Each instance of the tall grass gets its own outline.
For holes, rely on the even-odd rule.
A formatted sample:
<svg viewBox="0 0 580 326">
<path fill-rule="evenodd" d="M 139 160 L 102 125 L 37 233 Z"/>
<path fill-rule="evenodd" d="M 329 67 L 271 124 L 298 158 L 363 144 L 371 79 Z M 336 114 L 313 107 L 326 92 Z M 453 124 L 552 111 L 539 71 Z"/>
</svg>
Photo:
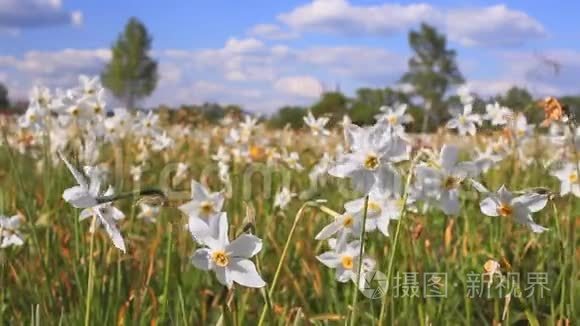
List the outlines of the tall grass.
<svg viewBox="0 0 580 326">
<path fill-rule="evenodd" d="M 78 222 L 78 212 L 61 199 L 62 191 L 71 185 L 72 179 L 62 164 L 52 164 L 50 157 L 34 158 L 2 146 L 0 150 L 0 213 L 20 212 L 25 218 L 25 246 L 0 250 L 0 324 L 79 325 L 146 324 L 195 325 L 214 324 L 224 314 L 223 321 L 238 325 L 255 324 L 328 324 L 346 321 L 351 310 L 352 324 L 524 324 L 554 324 L 568 319 L 573 325 L 580 316 L 577 261 L 580 257 L 576 228 L 580 225 L 580 204 L 575 197 L 556 198 L 534 218 L 551 230 L 539 236 L 508 220 L 482 216 L 477 193 L 469 190 L 464 193 L 461 216 L 447 218 L 433 209 L 426 213 L 408 212 L 393 226 L 394 236 L 387 238 L 375 232 L 366 235 L 365 252 L 377 259 L 377 266 L 389 278 L 389 293 L 377 301 L 360 296 L 350 305 L 356 291 L 351 284 L 336 283 L 333 272 L 320 264 L 314 257 L 325 250 L 325 244 L 314 241 L 314 236 L 330 219 L 319 208 L 302 205 L 309 200 L 324 198 L 330 208 L 340 212 L 344 202 L 354 198 L 334 181 L 293 201 L 285 211 L 273 208 L 273 194 L 264 191 L 259 177 L 249 179 L 255 184 L 249 197 L 243 198 L 245 165 L 239 164 L 234 167 L 230 197 L 225 202 L 233 233 L 244 227 L 245 203 L 255 208 L 255 233 L 265 241 L 258 258 L 260 272 L 268 284 L 266 296 L 259 290 L 236 287 L 226 294 L 212 275 L 193 268 L 188 260 L 195 246 L 184 226 L 185 219 L 176 208 L 180 201 L 169 201 L 155 224 L 147 224 L 135 217 L 134 201 L 127 199 L 117 204 L 128 216 L 120 225 L 128 246 L 127 255 L 118 251 L 102 231 L 89 235 L 90 221 Z M 468 298 L 470 272 L 481 273 L 488 258 L 502 262 L 503 271 L 521 274 L 521 288 L 526 289 L 526 275 L 532 272 L 547 272 L 546 291 L 508 300 L 500 296 Z M 488 187 L 495 189 L 505 182 L 512 190 L 541 186 L 557 190 L 558 184 L 537 161 L 527 168 L 507 160 L 482 178 Z M 155 155 L 141 182 L 145 186 L 158 186 L 160 173 L 165 163 L 179 161 L 191 164 L 191 178 L 199 179 L 204 166 L 214 164 L 198 142 L 189 140 L 180 143 L 165 157 Z M 421 274 L 431 272 L 447 273 L 446 297 L 398 296 L 395 281 L 411 271 L 419 273 L 419 289 L 424 290 Z M 288 170 L 292 188 L 298 192 L 308 188 L 307 170 L 302 172 Z M 296 144 L 294 150 L 302 152 L 307 167 L 313 164 L 322 149 Z M 120 173 L 115 173 L 115 184 L 125 186 L 120 191 L 133 190 L 127 163 Z M 129 139 L 122 147 L 125 162 L 132 162 L 136 154 Z M 113 167 L 115 158 L 104 148 L 102 159 Z M 220 188 L 215 173 L 206 180 L 214 190 Z M 274 176 L 271 189 L 277 190 L 283 179 Z M 177 188 L 188 191 L 187 182 Z"/>
</svg>

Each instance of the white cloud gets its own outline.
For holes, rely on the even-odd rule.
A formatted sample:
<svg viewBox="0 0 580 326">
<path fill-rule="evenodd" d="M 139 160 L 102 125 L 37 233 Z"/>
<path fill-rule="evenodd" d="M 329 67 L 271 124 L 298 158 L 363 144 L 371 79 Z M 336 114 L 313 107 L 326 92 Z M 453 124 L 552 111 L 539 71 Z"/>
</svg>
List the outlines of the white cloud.
<svg viewBox="0 0 580 326">
<path fill-rule="evenodd" d="M 491 7 L 450 10 L 445 17 L 445 23 L 447 32 L 450 38 L 466 46 L 507 46 L 520 45 L 527 41 L 545 37 L 546 33 L 543 26 L 537 21 L 523 12 L 509 9 L 504 5 L 489 6 Z"/>
<path fill-rule="evenodd" d="M 226 41 L 225 47 L 223 49 L 224 52 L 231 53 L 249 53 L 258 51 L 264 49 L 264 44 L 260 41 L 254 38 L 240 39 L 235 38 L 231 38 Z"/>
<path fill-rule="evenodd" d="M 355 36 L 362 35 L 374 35 L 387 36 L 399 31 L 405 30 L 419 22 L 430 20 L 437 14 L 436 10 L 427 4 L 417 4 L 403 5 L 386 3 L 381 5 L 365 6 L 355 6 L 344 0 L 314 0 L 313 2 L 296 8 L 288 13 L 284 13 L 278 16 L 279 20 L 293 28 L 300 31 L 313 31 Z"/>
<path fill-rule="evenodd" d="M 539 53 L 518 51 L 504 52 L 497 55 L 495 59 L 499 62 L 501 72 L 497 77 L 484 79 L 476 78 L 472 79 L 468 82 L 475 92 L 485 95 L 495 95 L 499 93 L 504 93 L 510 88 L 514 86 L 525 88 L 536 96 L 559 96 L 569 94 L 578 94 L 579 90 L 577 86 L 580 82 L 580 51 L 566 50 L 552 50 Z"/>
<path fill-rule="evenodd" d="M 470 7 L 459 9 L 436 7 L 423 3 L 412 3 L 405 5 L 386 3 L 375 5 L 354 5 L 345 0 L 315 0 L 310 3 L 297 7 L 289 12 L 278 15 L 280 21 L 296 31 L 326 33 L 347 36 L 364 36 L 389 37 L 398 32 L 407 32 L 409 28 L 415 28 L 423 21 L 436 26 L 448 34 L 450 39 L 467 46 L 485 46 L 489 47 L 516 46 L 537 39 L 544 38 L 547 34 L 542 24 L 524 12 L 511 9 L 504 5 L 497 5 L 485 7 Z M 275 25 L 265 25 L 262 30 L 275 29 Z"/>
<path fill-rule="evenodd" d="M 248 29 L 248 34 L 257 37 L 272 40 L 286 40 L 296 38 L 300 35 L 296 31 L 284 30 L 279 25 L 273 24 L 259 24 L 254 26 L 249 30 Z"/>
<path fill-rule="evenodd" d="M 65 49 L 56 51 L 29 51 L 20 56 L 0 56 L 0 69 L 10 76 L 11 95 L 22 98 L 26 97 L 30 89 L 35 85 L 40 84 L 52 87 L 69 87 L 75 83 L 80 74 L 85 74 L 92 75 L 99 74 L 110 57 L 110 51 L 105 49 L 81 50 L 77 49 Z"/>
<path fill-rule="evenodd" d="M 81 11 L 75 11 L 71 12 L 71 23 L 76 26 L 79 26 L 83 24 L 83 15 Z"/>
<path fill-rule="evenodd" d="M 82 24 L 82 13 L 79 11 L 68 12 L 62 8 L 62 2 L 59 0 L 2 0 L 0 3 L 0 29 L 11 30 L 13 31 L 28 28 L 36 28 L 59 25 L 78 25 Z"/>
<path fill-rule="evenodd" d="M 399 78 L 406 68 L 406 58 L 398 54 L 379 48 L 340 46 L 342 47 L 316 47 L 307 49 L 297 52 L 297 56 L 300 61 L 311 64 L 313 68 L 319 67 L 323 67 L 336 78 L 340 78 L 344 80 L 353 80 L 365 86 L 383 86 L 392 83 Z"/>
<path fill-rule="evenodd" d="M 321 95 L 323 91 L 323 87 L 321 83 L 315 78 L 311 76 L 291 76 L 287 77 L 283 77 L 277 80 L 274 86 L 275 89 L 283 93 L 309 98 L 317 98 Z"/>
</svg>

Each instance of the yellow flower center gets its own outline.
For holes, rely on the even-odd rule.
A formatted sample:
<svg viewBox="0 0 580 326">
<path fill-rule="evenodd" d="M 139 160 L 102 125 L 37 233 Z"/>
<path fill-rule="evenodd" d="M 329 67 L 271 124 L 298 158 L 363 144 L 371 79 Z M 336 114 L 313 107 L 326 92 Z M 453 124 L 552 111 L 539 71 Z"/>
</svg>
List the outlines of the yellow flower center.
<svg viewBox="0 0 580 326">
<path fill-rule="evenodd" d="M 372 153 L 369 154 L 368 153 L 364 161 L 364 167 L 369 170 L 373 170 L 377 169 L 380 163 L 379 159 L 376 154 Z"/>
<path fill-rule="evenodd" d="M 250 147 L 250 157 L 254 160 L 260 160 L 265 156 L 265 152 L 263 148 L 262 148 L 258 146 L 254 145 Z"/>
<path fill-rule="evenodd" d="M 344 269 L 352 269 L 353 267 L 353 262 L 354 264 L 353 257 L 351 256 L 346 256 L 346 255 L 341 257 L 341 263 Z"/>
<path fill-rule="evenodd" d="M 352 216 L 348 214 L 349 215 L 344 216 L 343 222 L 343 226 L 346 227 L 351 227 L 354 221 L 354 220 Z"/>
<path fill-rule="evenodd" d="M 460 179 L 457 178 L 452 176 L 448 176 L 445 180 L 443 185 L 446 190 L 450 190 L 458 187 L 459 183 L 460 183 Z"/>
<path fill-rule="evenodd" d="M 377 214 L 381 212 L 381 207 L 378 202 L 373 201 L 369 201 L 367 207 L 368 213 L 373 214 Z"/>
<path fill-rule="evenodd" d="M 398 120 L 397 116 L 393 115 L 391 115 L 387 118 L 388 122 L 392 125 L 395 125 L 396 124 Z"/>
<path fill-rule="evenodd" d="M 229 263 L 229 257 L 224 250 L 218 250 L 213 252 L 212 251 L 211 257 L 214 262 L 217 266 L 224 267 L 226 267 Z"/>
<path fill-rule="evenodd" d="M 145 125 L 148 129 L 149 128 L 153 125 L 149 122 L 146 122 Z"/>
<path fill-rule="evenodd" d="M 80 112 L 79 108 L 78 107 L 74 107 L 71 112 L 72 115 L 74 116 L 78 116 Z"/>
<path fill-rule="evenodd" d="M 500 204 L 500 205 L 497 209 L 498 214 L 503 217 L 505 217 L 510 216 L 513 212 L 513 208 L 508 204 Z"/>
<path fill-rule="evenodd" d="M 578 182 L 578 173 L 576 172 L 574 172 L 570 174 L 568 178 L 570 183 L 574 183 Z"/>
<path fill-rule="evenodd" d="M 94 110 L 95 114 L 100 114 L 102 112 L 102 108 L 98 105 L 94 107 Z"/>
<path fill-rule="evenodd" d="M 213 203 L 210 201 L 203 201 L 200 205 L 201 210 L 202 214 L 203 215 L 207 217 L 213 213 L 214 209 Z"/>
</svg>

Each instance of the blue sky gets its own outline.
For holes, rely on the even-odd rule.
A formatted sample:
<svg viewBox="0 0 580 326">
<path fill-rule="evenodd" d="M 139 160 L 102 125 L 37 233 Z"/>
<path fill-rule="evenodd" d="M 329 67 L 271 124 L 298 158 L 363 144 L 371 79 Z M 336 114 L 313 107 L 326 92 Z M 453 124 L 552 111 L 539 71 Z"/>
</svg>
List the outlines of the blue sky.
<svg viewBox="0 0 580 326">
<path fill-rule="evenodd" d="M 407 32 L 426 20 L 448 36 L 450 46 L 457 50 L 460 67 L 472 89 L 486 96 L 504 91 L 513 85 L 525 86 L 538 95 L 580 93 L 580 26 L 574 14 L 580 12 L 580 1 L 526 1 L 419 1 L 353 0 L 277 1 L 263 0 L 225 1 L 192 1 L 0 0 L 0 81 L 7 85 L 13 97 L 24 97 L 35 83 L 53 87 L 71 87 L 79 74 L 98 74 L 109 57 L 109 48 L 130 16 L 135 16 L 144 22 L 154 38 L 152 54 L 159 60 L 161 77 L 157 91 L 146 101 L 145 105 L 195 103 L 210 101 L 241 104 L 249 110 L 269 113 L 284 104 L 312 104 L 323 90 L 338 88 L 352 94 L 358 87 L 406 87 L 397 83 L 411 54 L 407 42 Z"/>
</svg>

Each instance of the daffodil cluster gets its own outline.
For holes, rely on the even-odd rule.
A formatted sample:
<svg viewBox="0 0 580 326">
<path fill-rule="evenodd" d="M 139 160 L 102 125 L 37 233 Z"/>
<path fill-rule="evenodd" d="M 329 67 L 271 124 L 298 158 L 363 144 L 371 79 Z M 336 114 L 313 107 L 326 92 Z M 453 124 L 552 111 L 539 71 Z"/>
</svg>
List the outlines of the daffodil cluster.
<svg viewBox="0 0 580 326">
<path fill-rule="evenodd" d="M 187 227 L 194 239 L 202 248 L 196 250 L 191 259 L 193 265 L 197 268 L 207 271 L 213 271 L 220 283 L 230 288 L 234 282 L 243 286 L 257 288 L 265 286 L 264 282 L 258 273 L 255 265 L 250 259 L 262 250 L 262 240 L 251 234 L 243 233 L 230 243 L 228 232 L 229 226 L 226 212 L 222 212 L 224 200 L 223 193 L 219 192 L 211 192 L 199 183 L 192 179 L 191 188 L 191 200 L 178 208 L 188 217 Z"/>
</svg>

